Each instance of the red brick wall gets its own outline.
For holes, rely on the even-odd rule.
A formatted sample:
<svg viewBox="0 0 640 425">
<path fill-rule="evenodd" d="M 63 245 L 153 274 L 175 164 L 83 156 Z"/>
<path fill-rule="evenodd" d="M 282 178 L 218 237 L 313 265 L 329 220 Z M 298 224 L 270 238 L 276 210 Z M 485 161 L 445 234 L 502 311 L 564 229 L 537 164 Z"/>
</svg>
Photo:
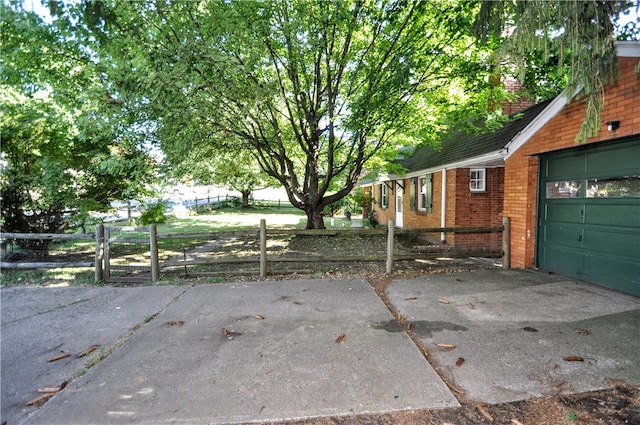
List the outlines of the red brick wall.
<svg viewBox="0 0 640 425">
<path fill-rule="evenodd" d="M 486 169 L 487 183 L 487 191 L 480 193 L 472 193 L 469 188 L 470 169 L 459 169 L 447 170 L 446 175 L 447 194 L 446 207 L 446 227 L 463 226 L 498 226 L 502 224 L 504 168 L 490 168 Z M 415 210 L 411 212 L 410 203 L 410 179 L 404 179 L 405 189 L 403 203 L 403 228 L 441 228 L 442 194 L 442 172 L 437 172 L 432 174 L 432 211 L 428 213 Z M 446 242 L 462 249 L 473 249 L 484 248 L 495 251 L 501 249 L 502 238 L 500 233 L 486 234 L 460 234 L 446 233 L 445 238 Z M 395 203 L 387 210 L 378 211 L 378 216 L 387 219 L 394 214 Z M 429 235 L 432 242 L 440 242 L 440 233 Z"/>
<path fill-rule="evenodd" d="M 502 224 L 503 195 L 504 179 L 504 168 L 486 168 L 486 192 L 471 192 L 469 188 L 470 174 L 470 169 L 455 169 L 456 177 L 455 204 L 455 226 L 461 227 L 476 226 L 498 226 Z M 483 249 L 494 251 L 500 251 L 502 246 L 502 233 L 478 233 L 476 234 L 456 234 L 455 239 L 455 246 L 461 249 L 467 248 L 472 250 Z"/>
<path fill-rule="evenodd" d="M 374 210 L 379 224 L 387 225 L 389 219 L 395 219 L 395 191 L 393 191 L 388 187 L 387 189 L 388 205 L 385 209 L 380 206 L 380 185 L 377 183 L 373 185 Z M 393 187 L 390 182 L 389 185 Z"/>
<path fill-rule="evenodd" d="M 585 107 L 584 102 L 578 99 L 569 104 L 511 156 L 506 160 L 504 182 L 505 186 L 504 215 L 510 218 L 511 224 L 511 267 L 520 268 L 530 268 L 534 266 L 537 203 L 538 161 L 534 154 L 578 146 L 575 140 L 576 135 L 583 120 Z M 632 135 L 640 134 L 640 82 L 634 70 L 639 58 L 619 58 L 620 76 L 616 83 L 605 87 L 605 97 L 602 116 L 602 125 L 598 134 L 594 137 L 588 139 L 587 143 L 595 143 Z M 611 120 L 620 120 L 620 128 L 614 132 L 608 132 L 606 122 Z"/>
<path fill-rule="evenodd" d="M 441 205 L 441 173 L 432 173 L 432 207 L 431 212 L 418 211 L 416 207 L 411 211 L 410 187 L 411 179 L 404 179 L 405 189 L 403 201 L 403 227 L 408 228 L 421 228 L 440 227 Z M 416 190 L 416 197 L 418 196 Z"/>
</svg>

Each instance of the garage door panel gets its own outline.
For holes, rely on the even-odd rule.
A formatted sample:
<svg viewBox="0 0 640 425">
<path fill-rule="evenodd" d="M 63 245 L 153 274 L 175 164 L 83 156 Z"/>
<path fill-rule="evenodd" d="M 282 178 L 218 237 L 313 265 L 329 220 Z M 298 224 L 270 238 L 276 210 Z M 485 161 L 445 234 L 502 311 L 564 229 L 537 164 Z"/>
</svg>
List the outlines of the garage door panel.
<svg viewBox="0 0 640 425">
<path fill-rule="evenodd" d="M 578 248 L 582 246 L 582 230 L 579 226 L 575 226 L 553 223 L 548 223 L 544 228 L 544 240 L 547 245 L 561 246 L 574 248 Z"/>
<path fill-rule="evenodd" d="M 549 222 L 562 222 L 573 223 L 582 221 L 584 207 L 582 203 L 570 203 L 557 201 L 555 202 L 550 202 L 545 210 L 545 220 Z"/>
<path fill-rule="evenodd" d="M 640 220 L 640 204 L 629 202 L 615 202 L 592 204 L 585 204 L 585 224 L 594 225 L 616 226 L 632 228 L 637 228 Z"/>
<path fill-rule="evenodd" d="M 552 245 L 547 245 L 543 251 L 543 260 L 546 266 L 545 269 L 553 271 L 557 273 L 573 277 L 580 278 L 582 277 L 582 273 L 584 257 L 581 252 L 567 247 Z"/>
<path fill-rule="evenodd" d="M 583 247 L 591 255 L 598 253 L 609 259 L 612 257 L 619 257 L 628 261 L 638 260 L 640 257 L 640 233 L 630 231 L 624 232 L 601 229 L 584 229 Z"/>
<path fill-rule="evenodd" d="M 638 296 L 640 296 L 640 264 L 631 260 L 626 260 L 619 258 L 607 256 L 593 255 L 586 255 L 584 262 L 584 276 L 589 278 L 590 281 L 596 282 L 601 285 Z"/>
<path fill-rule="evenodd" d="M 585 162 L 582 154 L 575 154 L 573 155 L 567 155 L 549 160 L 546 169 L 546 176 L 550 178 L 550 179 L 559 178 L 566 176 L 581 174 L 585 172 Z"/>
<path fill-rule="evenodd" d="M 617 148 L 604 151 L 600 150 L 595 152 L 586 154 L 586 173 L 590 175 L 621 175 L 620 172 L 624 173 L 629 170 L 633 170 L 638 168 L 638 162 L 637 149 L 632 146 L 621 146 Z"/>
</svg>

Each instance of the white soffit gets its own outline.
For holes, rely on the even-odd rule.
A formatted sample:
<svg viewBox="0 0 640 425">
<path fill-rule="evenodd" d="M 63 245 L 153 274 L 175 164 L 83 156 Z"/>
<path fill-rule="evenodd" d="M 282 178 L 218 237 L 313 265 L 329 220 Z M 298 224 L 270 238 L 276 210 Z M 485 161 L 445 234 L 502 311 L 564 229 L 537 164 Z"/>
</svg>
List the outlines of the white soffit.
<svg viewBox="0 0 640 425">
<path fill-rule="evenodd" d="M 618 41 L 617 44 L 618 57 L 640 57 L 640 40 L 634 40 L 630 41 Z"/>
</svg>

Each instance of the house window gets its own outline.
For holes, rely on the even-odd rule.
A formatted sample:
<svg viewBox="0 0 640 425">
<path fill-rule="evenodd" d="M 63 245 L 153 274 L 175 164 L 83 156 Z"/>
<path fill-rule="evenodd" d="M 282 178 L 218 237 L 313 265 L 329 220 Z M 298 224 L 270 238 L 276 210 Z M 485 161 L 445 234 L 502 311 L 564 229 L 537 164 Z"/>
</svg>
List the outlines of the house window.
<svg viewBox="0 0 640 425">
<path fill-rule="evenodd" d="M 470 169 L 470 188 L 471 192 L 482 192 L 486 191 L 486 169 L 483 168 L 479 169 Z"/>
<path fill-rule="evenodd" d="M 418 211 L 425 212 L 431 212 L 432 208 L 432 175 L 428 173 L 428 175 L 420 177 L 417 180 L 418 206 Z"/>
<path fill-rule="evenodd" d="M 379 204 L 381 208 L 388 208 L 388 186 L 384 183 L 379 185 Z"/>
</svg>

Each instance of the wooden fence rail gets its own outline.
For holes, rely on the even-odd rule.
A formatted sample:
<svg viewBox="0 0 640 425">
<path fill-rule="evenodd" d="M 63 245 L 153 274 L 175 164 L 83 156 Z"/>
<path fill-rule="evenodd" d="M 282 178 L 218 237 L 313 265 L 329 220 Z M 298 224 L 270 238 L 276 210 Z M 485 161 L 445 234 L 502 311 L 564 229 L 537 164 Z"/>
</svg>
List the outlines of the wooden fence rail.
<svg viewBox="0 0 640 425">
<path fill-rule="evenodd" d="M 14 262 L 4 261 L 4 250 L 2 258 L 0 261 L 0 268 L 18 270 L 60 268 L 77 268 L 95 267 L 96 271 L 96 281 L 102 280 L 102 275 L 98 273 L 98 269 L 102 270 L 101 257 L 96 247 L 96 259 L 92 262 L 50 262 L 45 261 L 35 262 Z M 100 229 L 97 226 L 95 234 L 68 234 L 46 233 L 16 233 L 6 232 L 0 233 L 0 241 L 5 242 L 5 241 L 21 239 L 24 240 L 49 240 L 53 241 L 86 240 L 91 240 L 96 239 L 96 246 L 101 245 Z"/>
<path fill-rule="evenodd" d="M 394 254 L 394 235 L 401 235 L 427 233 L 480 233 L 503 232 L 503 268 L 509 268 L 509 219 L 505 217 L 502 226 L 421 228 L 415 229 L 395 228 L 393 220 L 389 221 L 386 227 L 367 229 L 324 229 L 312 230 L 267 228 L 265 219 L 261 219 L 259 229 L 180 234 L 158 234 L 156 225 L 152 224 L 147 228 L 134 228 L 135 231 L 148 233 L 149 238 L 138 238 L 140 243 L 149 244 L 150 258 L 151 280 L 155 281 L 160 278 L 160 268 L 158 246 L 158 239 L 217 239 L 227 237 L 257 237 L 259 241 L 259 271 L 261 279 L 266 277 L 268 260 L 266 246 L 268 235 L 311 235 L 322 236 L 345 235 L 387 235 L 386 255 L 367 255 L 331 257 L 322 256 L 316 257 L 311 256 L 294 258 L 278 257 L 277 262 L 303 262 L 324 261 L 328 262 L 351 261 L 379 261 L 386 260 L 386 272 L 391 274 L 394 260 L 415 259 L 415 255 Z M 0 261 L 0 268 L 19 269 L 74 267 L 95 267 L 95 282 L 110 280 L 110 245 L 119 239 L 106 236 L 104 225 L 98 225 L 94 234 L 46 234 L 0 233 L 0 241 L 20 239 L 37 240 L 95 240 L 95 262 L 70 262 L 54 263 L 50 262 L 34 263 Z M 229 259 L 180 261 L 175 264 L 164 266 L 168 268 L 183 267 L 188 265 L 209 264 L 238 263 L 247 262 L 247 259 Z"/>
</svg>

